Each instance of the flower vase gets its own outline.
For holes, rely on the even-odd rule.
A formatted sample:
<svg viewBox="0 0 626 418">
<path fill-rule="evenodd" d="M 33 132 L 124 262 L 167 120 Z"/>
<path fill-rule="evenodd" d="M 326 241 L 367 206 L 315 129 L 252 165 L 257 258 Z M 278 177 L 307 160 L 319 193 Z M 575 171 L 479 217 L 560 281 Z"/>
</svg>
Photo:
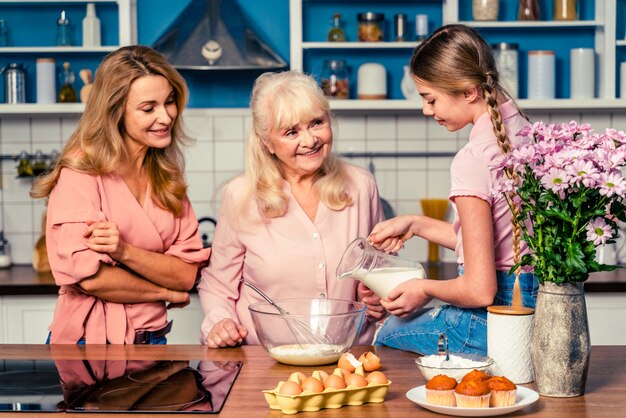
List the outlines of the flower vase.
<svg viewBox="0 0 626 418">
<path fill-rule="evenodd" d="M 537 390 L 542 396 L 559 397 L 572 397 L 584 395 L 591 349 L 588 322 L 583 283 L 569 283 L 559 284 L 546 282 L 539 285 L 531 342 L 531 356 Z"/>
</svg>

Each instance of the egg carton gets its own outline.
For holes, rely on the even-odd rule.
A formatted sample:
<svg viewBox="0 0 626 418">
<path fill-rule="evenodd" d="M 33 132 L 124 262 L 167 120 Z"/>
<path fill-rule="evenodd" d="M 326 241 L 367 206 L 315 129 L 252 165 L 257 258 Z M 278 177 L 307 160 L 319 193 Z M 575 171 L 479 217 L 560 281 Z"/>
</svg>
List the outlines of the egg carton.
<svg viewBox="0 0 626 418">
<path fill-rule="evenodd" d="M 284 382 L 281 381 L 275 389 L 263 391 L 266 400 L 270 408 L 274 410 L 281 410 L 283 414 L 295 414 L 302 411 L 313 412 L 326 408 L 335 409 L 340 408 L 346 405 L 357 406 L 366 403 L 382 403 L 388 392 L 391 381 L 389 380 L 384 384 L 375 384 L 371 383 L 363 387 L 349 386 L 343 389 L 326 388 L 322 393 L 316 393 L 306 390 L 298 395 L 287 395 L 279 393 L 279 389 Z"/>
</svg>

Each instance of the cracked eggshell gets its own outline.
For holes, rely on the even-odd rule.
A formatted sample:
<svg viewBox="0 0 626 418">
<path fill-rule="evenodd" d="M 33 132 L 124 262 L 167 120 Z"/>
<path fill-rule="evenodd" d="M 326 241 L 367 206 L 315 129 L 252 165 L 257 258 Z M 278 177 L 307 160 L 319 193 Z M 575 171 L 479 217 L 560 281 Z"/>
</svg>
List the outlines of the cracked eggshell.
<svg viewBox="0 0 626 418">
<path fill-rule="evenodd" d="M 360 356 L 358 360 L 363 364 L 363 367 L 366 372 L 370 372 L 380 370 L 382 366 L 380 359 L 377 355 L 369 351 L 367 351 Z"/>
<path fill-rule="evenodd" d="M 347 370 L 352 373 L 354 372 L 356 368 L 362 365 L 362 362 L 358 360 L 352 353 L 348 352 L 342 354 L 338 361 L 338 367 Z"/>
</svg>

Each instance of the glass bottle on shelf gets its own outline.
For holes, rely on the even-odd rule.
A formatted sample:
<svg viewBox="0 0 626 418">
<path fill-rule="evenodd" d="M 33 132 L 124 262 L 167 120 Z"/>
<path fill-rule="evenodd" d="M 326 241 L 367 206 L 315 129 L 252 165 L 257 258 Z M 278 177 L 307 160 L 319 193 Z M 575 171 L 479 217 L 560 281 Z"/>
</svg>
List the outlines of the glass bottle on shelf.
<svg viewBox="0 0 626 418">
<path fill-rule="evenodd" d="M 65 10 L 62 10 L 59 20 L 57 22 L 57 33 L 56 42 L 57 46 L 71 46 L 70 27 L 70 21 L 66 18 L 66 14 Z"/>
<path fill-rule="evenodd" d="M 345 33 L 341 25 L 340 17 L 341 19 L 341 14 L 335 13 L 333 16 L 331 29 L 328 31 L 327 40 L 330 42 L 346 42 Z"/>
<path fill-rule="evenodd" d="M 76 91 L 73 85 L 75 78 L 74 72 L 71 70 L 69 62 L 64 62 L 63 66 L 62 85 L 59 91 L 58 100 L 61 103 L 73 103 L 77 101 Z"/>
<path fill-rule="evenodd" d="M 344 60 L 326 60 L 324 63 L 324 69 L 321 78 L 321 86 L 323 91 L 326 96 L 332 99 L 349 99 L 349 81 L 348 72 Z"/>
<path fill-rule="evenodd" d="M 540 19 L 540 10 L 538 0 L 519 0 L 518 16 L 518 20 L 523 21 L 534 21 Z"/>
<path fill-rule="evenodd" d="M 6 22 L 4 19 L 0 19 L 0 47 L 4 47 L 8 46 L 8 31 Z"/>
</svg>

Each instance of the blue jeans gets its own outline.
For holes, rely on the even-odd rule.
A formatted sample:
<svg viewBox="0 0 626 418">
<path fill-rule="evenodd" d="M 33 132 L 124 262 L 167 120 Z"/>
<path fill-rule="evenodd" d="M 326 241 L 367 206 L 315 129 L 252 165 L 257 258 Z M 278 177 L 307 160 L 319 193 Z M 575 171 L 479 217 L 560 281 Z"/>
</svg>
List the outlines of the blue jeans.
<svg viewBox="0 0 626 418">
<path fill-rule="evenodd" d="M 378 331 L 375 341 L 375 345 L 385 346 L 426 355 L 437 354 L 437 344 L 440 332 L 446 334 L 448 341 L 449 351 L 454 352 L 487 355 L 487 308 L 461 308 L 451 305 L 443 305 L 437 307 L 421 309 L 407 317 L 402 318 L 394 316 L 389 317 Z M 512 301 L 513 288 L 515 276 L 502 271 L 497 271 L 498 290 L 493 305 L 510 305 Z M 538 289 L 538 282 L 532 273 L 523 273 L 519 276 L 524 306 L 535 308 Z M 462 267 L 458 270 L 462 275 Z"/>
<path fill-rule="evenodd" d="M 155 337 L 151 335 L 149 336 L 150 340 L 148 344 L 159 345 L 163 345 L 167 344 L 167 339 L 165 336 L 159 337 Z M 84 338 L 81 338 L 80 340 L 76 342 L 76 345 L 86 345 L 86 342 Z M 50 345 L 51 333 L 49 331 L 45 344 Z"/>
</svg>

